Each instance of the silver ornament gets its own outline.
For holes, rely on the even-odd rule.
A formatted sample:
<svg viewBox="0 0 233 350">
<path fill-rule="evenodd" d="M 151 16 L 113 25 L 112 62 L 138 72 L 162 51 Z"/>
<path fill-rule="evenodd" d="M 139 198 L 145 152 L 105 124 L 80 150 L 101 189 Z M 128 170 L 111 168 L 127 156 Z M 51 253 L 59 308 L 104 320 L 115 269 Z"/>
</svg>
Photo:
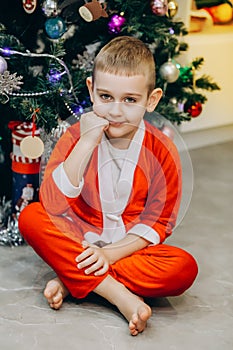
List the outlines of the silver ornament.
<svg viewBox="0 0 233 350">
<path fill-rule="evenodd" d="M 167 11 L 167 0 L 151 0 L 150 2 L 150 6 L 153 13 L 158 16 L 165 16 Z"/>
<path fill-rule="evenodd" d="M 1 56 L 0 57 L 0 74 L 3 74 L 7 69 L 7 63 L 5 59 Z"/>
<path fill-rule="evenodd" d="M 179 70 L 175 64 L 169 58 L 168 62 L 166 62 L 160 67 L 159 72 L 160 75 L 166 82 L 171 83 L 175 82 L 178 79 L 179 75 Z"/>
<path fill-rule="evenodd" d="M 58 8 L 57 0 L 45 0 L 42 4 L 42 10 L 46 17 L 53 17 L 57 16 L 60 12 L 60 10 Z"/>
</svg>

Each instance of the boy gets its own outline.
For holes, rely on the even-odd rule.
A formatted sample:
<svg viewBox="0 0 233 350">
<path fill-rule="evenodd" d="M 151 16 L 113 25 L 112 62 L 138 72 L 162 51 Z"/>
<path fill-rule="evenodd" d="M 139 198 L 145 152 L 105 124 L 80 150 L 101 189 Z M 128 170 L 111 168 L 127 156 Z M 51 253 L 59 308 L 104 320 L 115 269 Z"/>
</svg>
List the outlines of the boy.
<svg viewBox="0 0 233 350">
<path fill-rule="evenodd" d="M 93 112 L 82 115 L 80 122 L 70 127 L 58 142 L 48 163 L 40 190 L 40 202 L 28 205 L 21 214 L 19 220 L 20 230 L 26 240 L 34 249 L 56 272 L 58 277 L 48 282 L 44 294 L 52 308 L 59 309 L 65 297 L 70 293 L 77 298 L 83 298 L 91 292 L 98 294 L 116 306 L 128 321 L 130 334 L 136 335 L 144 330 L 151 313 L 150 307 L 144 302 L 143 297 L 157 297 L 179 295 L 191 286 L 197 274 L 197 264 L 190 254 L 178 248 L 169 246 L 161 243 L 172 233 L 179 207 L 181 192 L 181 168 L 178 154 L 172 142 L 157 129 L 143 121 L 144 111 L 152 112 L 160 100 L 162 93 L 161 89 L 155 87 L 155 66 L 153 56 L 148 48 L 138 39 L 131 37 L 117 37 L 101 49 L 95 60 L 93 76 L 87 79 L 87 85 L 93 105 Z"/>
</svg>

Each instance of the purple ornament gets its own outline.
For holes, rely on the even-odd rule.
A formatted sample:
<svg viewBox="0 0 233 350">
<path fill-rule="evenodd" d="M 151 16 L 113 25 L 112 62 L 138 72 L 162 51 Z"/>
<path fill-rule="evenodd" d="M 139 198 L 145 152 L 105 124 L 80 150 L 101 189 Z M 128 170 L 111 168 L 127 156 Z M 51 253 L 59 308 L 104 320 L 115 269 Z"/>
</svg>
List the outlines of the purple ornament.
<svg viewBox="0 0 233 350">
<path fill-rule="evenodd" d="M 116 34 L 120 33 L 121 30 L 126 20 L 123 16 L 115 14 L 113 14 L 108 24 L 109 32 L 112 33 Z"/>
<path fill-rule="evenodd" d="M 7 64 L 6 60 L 2 57 L 0 55 L 0 74 L 3 74 L 7 69 Z"/>
</svg>

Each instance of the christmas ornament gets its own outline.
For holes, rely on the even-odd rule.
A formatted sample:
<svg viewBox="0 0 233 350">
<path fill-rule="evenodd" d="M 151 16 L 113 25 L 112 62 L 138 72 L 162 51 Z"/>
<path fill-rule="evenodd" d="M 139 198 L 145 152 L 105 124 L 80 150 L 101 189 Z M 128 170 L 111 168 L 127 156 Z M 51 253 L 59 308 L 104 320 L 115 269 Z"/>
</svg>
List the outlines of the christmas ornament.
<svg viewBox="0 0 233 350">
<path fill-rule="evenodd" d="M 0 74 L 0 102 L 4 104 L 8 102 L 9 100 L 8 94 L 11 94 L 13 90 L 18 90 L 20 89 L 20 85 L 24 83 L 20 81 L 23 77 L 21 76 L 16 76 L 17 73 L 10 74 L 10 72 L 8 71 L 6 71 L 2 74 Z"/>
<path fill-rule="evenodd" d="M 178 78 L 179 76 L 179 70 L 176 65 L 175 62 L 174 64 L 170 58 L 167 63 L 166 61 L 160 68 L 159 71 L 160 76 L 166 81 L 166 82 L 171 83 L 175 82 Z"/>
<path fill-rule="evenodd" d="M 37 0 L 22 0 L 23 8 L 27 14 L 32 14 L 35 10 L 37 6 Z"/>
<path fill-rule="evenodd" d="M 28 137 L 24 138 L 22 142 L 21 141 L 20 149 L 24 156 L 29 158 L 31 159 L 35 159 L 41 156 L 44 150 L 44 146 L 43 142 L 39 137 L 35 136 L 26 136 Z"/>
<path fill-rule="evenodd" d="M 158 16 L 165 16 L 167 12 L 167 0 L 154 0 L 150 1 L 150 6 L 153 13 Z"/>
<path fill-rule="evenodd" d="M 110 33 L 119 34 L 123 26 L 126 21 L 125 17 L 124 17 L 121 15 L 113 14 L 115 15 L 112 15 L 108 24 L 108 28 Z"/>
<path fill-rule="evenodd" d="M 86 21 L 89 22 L 94 21 L 100 18 L 101 17 L 108 17 L 108 15 L 106 11 L 105 10 L 107 6 L 106 3 L 101 3 L 97 0 L 93 0 L 92 2 L 84 4 L 84 5 L 79 8 L 79 13 L 82 18 Z"/>
<path fill-rule="evenodd" d="M 28 136 L 27 136 L 21 141 L 20 146 L 20 150 L 24 156 L 29 158 L 32 159 L 36 159 L 40 157 L 43 153 L 44 149 L 44 145 L 42 140 L 37 136 L 35 136 L 36 126 L 35 122 L 36 118 L 36 113 L 39 112 L 39 108 L 33 112 L 32 119 L 32 135 Z"/>
<path fill-rule="evenodd" d="M 167 9 L 167 15 L 169 18 L 173 18 L 176 14 L 178 10 L 178 6 L 177 2 L 172 0 L 168 0 Z"/>
<path fill-rule="evenodd" d="M 57 0 L 45 0 L 42 4 L 42 10 L 46 17 L 53 17 L 57 16 L 60 12 L 58 8 Z"/>
<path fill-rule="evenodd" d="M 188 113 L 192 118 L 198 117 L 201 114 L 202 110 L 202 104 L 199 102 L 193 102 L 187 101 L 184 105 L 184 112 Z"/>
<path fill-rule="evenodd" d="M 18 90 L 20 89 L 20 85 L 24 83 L 20 81 L 24 78 L 21 76 L 16 76 L 17 73 L 10 74 L 10 72 L 8 71 L 6 71 L 2 74 L 0 74 L 0 94 L 5 93 L 10 93 L 14 90 Z"/>
<path fill-rule="evenodd" d="M 56 17 L 54 18 L 50 18 L 46 20 L 45 25 L 45 30 L 48 36 L 52 39 L 57 39 L 61 37 L 66 31 L 66 25 L 64 21 L 61 17 Z"/>
<path fill-rule="evenodd" d="M 0 57 L 0 74 L 3 74 L 7 69 L 7 63 L 5 59 L 1 56 Z"/>
<path fill-rule="evenodd" d="M 76 102 L 78 103 L 78 99 L 75 93 L 73 84 L 72 79 L 72 77 L 68 68 L 64 61 L 57 57 L 53 55 L 49 54 L 45 54 L 28 52 L 22 52 L 14 50 L 7 48 L 1 48 L 0 46 L 0 53 L 4 53 L 3 54 L 8 56 L 15 55 L 19 55 L 24 57 L 37 58 L 47 58 L 55 60 L 59 63 L 59 65 L 63 67 L 67 75 L 69 84 L 69 88 L 68 92 L 72 94 Z M 49 94 L 54 92 L 47 90 L 46 91 L 36 92 L 26 92 L 20 93 L 8 92 L 9 95 L 17 97 L 28 97 L 41 96 Z M 6 103 L 9 99 L 7 95 L 7 101 L 4 102 Z M 0 99 L 1 97 L 1 92 L 0 94 Z"/>
<path fill-rule="evenodd" d="M 74 69 L 78 69 L 85 70 L 85 72 L 89 72 L 91 73 L 93 69 L 94 60 L 96 55 L 96 53 L 100 45 L 100 42 L 96 42 L 98 43 L 90 44 L 85 46 L 86 50 L 84 51 L 83 51 L 82 55 L 80 54 L 77 55 L 77 59 L 73 59 L 72 64 L 72 68 Z"/>
</svg>

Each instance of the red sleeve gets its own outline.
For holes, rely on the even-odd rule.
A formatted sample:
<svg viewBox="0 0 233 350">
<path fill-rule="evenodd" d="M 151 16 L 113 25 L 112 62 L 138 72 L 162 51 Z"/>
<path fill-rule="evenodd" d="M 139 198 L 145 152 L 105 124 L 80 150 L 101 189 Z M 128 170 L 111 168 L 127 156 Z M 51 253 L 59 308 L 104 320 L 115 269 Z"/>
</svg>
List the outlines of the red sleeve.
<svg viewBox="0 0 233 350">
<path fill-rule="evenodd" d="M 42 183 L 40 189 L 40 200 L 48 213 L 58 215 L 66 212 L 68 208 L 72 205 L 72 201 L 75 201 L 75 198 L 69 198 L 64 195 L 59 189 L 53 179 L 52 173 L 68 156 L 74 147 L 78 140 L 80 136 L 80 130 L 79 122 L 67 129 L 67 131 L 61 137 L 58 141 L 51 155 L 47 165 L 45 171 Z"/>
</svg>

